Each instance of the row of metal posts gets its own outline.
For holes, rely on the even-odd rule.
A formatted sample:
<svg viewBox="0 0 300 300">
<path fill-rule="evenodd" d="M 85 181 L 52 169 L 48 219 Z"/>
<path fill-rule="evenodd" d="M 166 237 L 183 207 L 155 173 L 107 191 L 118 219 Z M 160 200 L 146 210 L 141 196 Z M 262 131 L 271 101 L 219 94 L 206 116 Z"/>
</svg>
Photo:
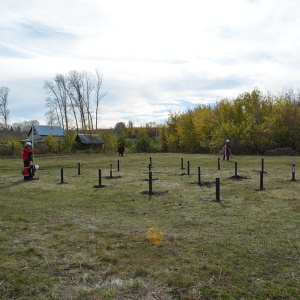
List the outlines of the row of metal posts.
<svg viewBox="0 0 300 300">
<path fill-rule="evenodd" d="M 150 156 L 149 169 L 149 194 L 153 194 L 152 183 L 152 159 Z M 260 181 L 260 190 L 264 190 L 264 177 L 263 175 L 265 171 L 264 170 L 264 160 L 263 158 L 261 162 Z M 216 201 L 220 201 L 220 178 L 216 178 Z M 295 181 L 295 164 L 292 164 L 292 181 Z M 198 183 L 200 186 L 201 182 L 201 176 L 200 167 L 198 167 Z M 102 185 L 101 180 L 101 169 L 99 169 L 98 172 L 99 183 L 99 187 L 103 186 Z M 63 168 L 61 168 L 61 184 L 64 183 Z M 187 165 L 187 174 L 190 175 L 190 163 L 188 160 Z M 78 175 L 81 175 L 81 171 L 80 164 L 79 162 L 77 167 L 78 173 Z M 237 162 L 235 162 L 235 176 L 237 176 Z M 110 178 L 112 178 L 112 164 L 110 164 Z M 119 172 L 120 168 L 119 159 L 117 162 L 117 168 Z M 218 170 L 220 170 L 220 158 L 218 158 Z M 183 170 L 183 158 L 181 158 L 181 167 Z"/>
</svg>

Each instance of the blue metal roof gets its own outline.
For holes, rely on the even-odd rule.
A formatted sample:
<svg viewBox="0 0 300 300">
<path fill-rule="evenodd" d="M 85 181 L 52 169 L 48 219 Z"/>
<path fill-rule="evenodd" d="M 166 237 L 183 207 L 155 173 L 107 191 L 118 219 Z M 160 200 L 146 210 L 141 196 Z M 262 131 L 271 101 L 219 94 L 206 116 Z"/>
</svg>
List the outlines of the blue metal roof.
<svg viewBox="0 0 300 300">
<path fill-rule="evenodd" d="M 34 131 L 36 130 L 36 133 L 41 136 L 46 136 L 50 135 L 57 136 L 64 136 L 64 129 L 63 131 L 62 127 L 58 126 L 38 125 L 33 125 Z M 32 129 L 31 129 L 28 135 L 29 137 L 31 134 Z"/>
</svg>

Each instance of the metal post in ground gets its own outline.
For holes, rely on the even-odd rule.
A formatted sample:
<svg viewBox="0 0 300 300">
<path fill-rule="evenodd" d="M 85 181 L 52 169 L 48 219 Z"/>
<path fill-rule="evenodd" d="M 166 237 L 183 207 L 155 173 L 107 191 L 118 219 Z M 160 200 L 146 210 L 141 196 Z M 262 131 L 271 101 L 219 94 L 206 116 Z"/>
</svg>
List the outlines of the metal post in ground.
<svg viewBox="0 0 300 300">
<path fill-rule="evenodd" d="M 148 168 L 150 172 L 150 168 L 152 171 L 152 157 L 149 158 L 149 163 Z"/>
<path fill-rule="evenodd" d="M 183 162 L 183 158 L 181 158 L 181 169 L 184 169 Z"/>
<path fill-rule="evenodd" d="M 187 161 L 187 174 L 190 175 L 190 163 L 191 162 Z"/>
<path fill-rule="evenodd" d="M 63 174 L 63 168 L 61 168 L 61 185 L 64 181 Z"/>
<path fill-rule="evenodd" d="M 112 164 L 110 164 L 110 179 L 112 179 Z"/>
<path fill-rule="evenodd" d="M 120 171 L 120 163 L 118 158 L 117 163 L 117 171 Z"/>
<path fill-rule="evenodd" d="M 219 202 L 220 202 L 220 178 L 216 178 L 216 201 Z"/>
<path fill-rule="evenodd" d="M 78 171 L 78 175 L 81 175 L 80 168 L 80 163 L 78 163 L 78 168 L 77 166 Z"/>
<path fill-rule="evenodd" d="M 200 166 L 198 168 L 198 185 L 201 185 L 201 179 Z"/>
<path fill-rule="evenodd" d="M 264 160 L 262 157 L 261 164 L 261 171 L 264 172 Z"/>
<path fill-rule="evenodd" d="M 102 185 L 101 180 L 101 169 L 98 169 L 98 177 L 99 187 L 103 186 Z"/>
<path fill-rule="evenodd" d="M 152 171 L 151 164 L 149 164 L 149 194 L 152 194 Z"/>
<path fill-rule="evenodd" d="M 295 178 L 295 164 L 292 164 L 292 181 L 296 181 Z"/>
<path fill-rule="evenodd" d="M 237 162 L 235 162 L 235 177 L 237 177 Z"/>
<path fill-rule="evenodd" d="M 220 158 L 218 158 L 218 170 L 220 170 Z"/>
<path fill-rule="evenodd" d="M 264 172 L 262 170 L 260 173 L 260 190 L 264 190 L 263 176 Z"/>
</svg>

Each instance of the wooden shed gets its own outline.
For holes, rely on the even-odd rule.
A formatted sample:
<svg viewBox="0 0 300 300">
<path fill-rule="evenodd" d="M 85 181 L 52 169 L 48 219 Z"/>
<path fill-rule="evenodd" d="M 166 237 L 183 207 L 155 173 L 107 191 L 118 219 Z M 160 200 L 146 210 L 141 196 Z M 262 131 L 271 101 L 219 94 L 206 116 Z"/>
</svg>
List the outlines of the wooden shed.
<svg viewBox="0 0 300 300">
<path fill-rule="evenodd" d="M 94 134 L 77 134 L 75 140 L 80 148 L 84 149 L 88 149 L 92 148 L 93 149 L 99 148 L 101 149 L 104 144 L 104 141 L 102 137 L 98 135 Z"/>
</svg>

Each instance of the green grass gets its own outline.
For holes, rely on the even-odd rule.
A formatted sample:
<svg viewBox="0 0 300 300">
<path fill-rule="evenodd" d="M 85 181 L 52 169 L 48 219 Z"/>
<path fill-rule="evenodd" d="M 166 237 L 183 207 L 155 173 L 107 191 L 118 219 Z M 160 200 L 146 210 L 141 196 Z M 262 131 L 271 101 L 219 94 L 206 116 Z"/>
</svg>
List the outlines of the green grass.
<svg viewBox="0 0 300 300">
<path fill-rule="evenodd" d="M 21 176 L 22 159 L 0 159 L 0 299 L 222 299 L 299 299 L 300 289 L 299 242 L 300 214 L 299 181 L 291 181 L 292 164 L 299 165 L 299 157 L 264 157 L 264 190 L 260 190 L 261 156 L 235 156 L 239 175 L 248 178 L 239 181 L 229 178 L 235 174 L 235 161 L 221 162 L 221 169 L 216 168 L 218 156 L 189 154 L 128 154 L 123 157 L 105 154 L 90 154 L 77 156 L 36 157 L 35 161 L 41 168 L 36 175 L 40 179 L 25 183 Z M 163 233 L 163 242 L 157 245 L 150 245 L 146 239 L 146 232 L 153 227 L 159 227 Z M 148 191 L 148 164 L 151 156 L 153 164 L 153 195 L 142 193 Z M 197 166 L 201 166 L 201 182 L 211 182 L 211 186 L 198 186 Z M 220 178 L 220 202 L 216 201 L 215 178 Z M 102 188 L 96 188 L 99 168 L 102 172 Z M 187 162 L 190 161 L 190 175 L 185 175 Z M 61 184 L 61 167 L 64 171 L 64 183 Z M 113 167 L 113 178 L 109 179 L 111 163 Z M 77 163 L 81 165 L 81 175 L 78 175 Z M 118 158 L 120 162 L 120 171 L 116 171 Z M 184 170 L 181 169 L 181 158 L 184 158 Z"/>
</svg>

